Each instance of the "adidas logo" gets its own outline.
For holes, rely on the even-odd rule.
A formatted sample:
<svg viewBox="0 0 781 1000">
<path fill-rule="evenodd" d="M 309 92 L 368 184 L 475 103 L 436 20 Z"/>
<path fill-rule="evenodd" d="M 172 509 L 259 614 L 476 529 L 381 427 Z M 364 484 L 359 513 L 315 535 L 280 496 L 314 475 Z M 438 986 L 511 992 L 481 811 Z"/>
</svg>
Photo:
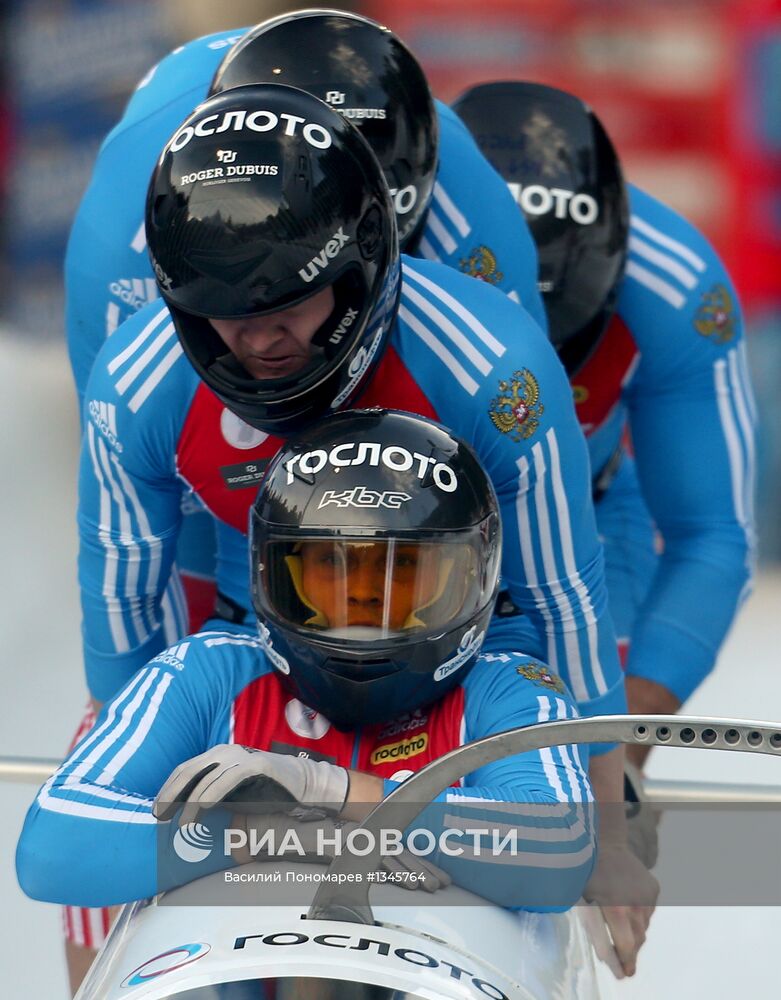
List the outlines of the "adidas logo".
<svg viewBox="0 0 781 1000">
<path fill-rule="evenodd" d="M 116 408 L 114 404 L 91 400 L 88 406 L 88 410 L 91 420 L 102 435 L 106 438 L 117 453 L 121 453 L 124 449 L 117 436 L 116 425 Z"/>
<path fill-rule="evenodd" d="M 154 279 L 150 278 L 139 279 L 133 278 L 131 279 L 120 279 L 110 283 L 109 288 L 111 295 L 119 299 L 131 308 L 137 310 L 158 297 L 157 285 Z"/>
</svg>

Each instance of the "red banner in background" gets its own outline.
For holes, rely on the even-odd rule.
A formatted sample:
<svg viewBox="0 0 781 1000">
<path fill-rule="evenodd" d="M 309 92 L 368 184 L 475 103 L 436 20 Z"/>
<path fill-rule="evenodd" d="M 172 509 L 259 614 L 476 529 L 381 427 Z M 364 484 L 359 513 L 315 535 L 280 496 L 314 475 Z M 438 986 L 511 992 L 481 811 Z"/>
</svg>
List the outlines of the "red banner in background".
<svg viewBox="0 0 781 1000">
<path fill-rule="evenodd" d="M 749 77 L 755 69 L 747 63 L 749 45 L 763 44 L 761 77 L 781 65 L 781 16 L 779 1 L 714 0 L 618 2 L 600 0 L 487 0 L 479 4 L 437 0 L 373 0 L 366 11 L 395 30 L 420 58 L 436 95 L 448 102 L 472 84 L 497 79 L 533 79 L 569 90 L 589 102 L 604 122 L 623 160 L 626 177 L 683 213 L 715 243 L 747 300 L 774 281 L 777 295 L 781 261 L 774 262 L 771 243 L 781 248 L 781 199 L 778 170 L 765 148 L 739 137 L 767 83 Z M 773 203 L 777 215 L 766 242 L 756 236 Z M 775 70 L 776 113 L 781 103 L 781 71 Z M 752 264 L 745 258 L 748 247 L 765 255 L 760 263 Z M 780 129 L 781 116 L 766 108 L 765 119 Z M 766 40 L 773 26 L 780 39 L 776 50 Z M 747 212 L 755 221 L 747 228 Z M 776 135 L 776 158 L 781 143 Z"/>
<path fill-rule="evenodd" d="M 761 307 L 769 306 L 781 314 L 781 0 L 767 0 L 767 2 L 742 5 L 735 18 L 735 29 L 740 39 L 741 67 L 738 85 L 732 95 L 728 118 L 731 124 L 732 166 L 737 195 L 738 213 L 735 230 L 738 250 L 733 265 L 734 277 L 747 302 Z"/>
</svg>

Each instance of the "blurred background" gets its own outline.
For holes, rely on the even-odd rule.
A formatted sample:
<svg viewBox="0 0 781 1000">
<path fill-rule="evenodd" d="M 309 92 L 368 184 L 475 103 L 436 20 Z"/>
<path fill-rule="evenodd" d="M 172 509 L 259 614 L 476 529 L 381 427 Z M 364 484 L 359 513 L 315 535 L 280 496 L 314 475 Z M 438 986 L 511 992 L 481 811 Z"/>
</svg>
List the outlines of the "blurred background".
<svg viewBox="0 0 781 1000">
<path fill-rule="evenodd" d="M 681 211 L 710 237 L 730 268 L 749 320 L 751 356 L 763 422 L 758 481 L 762 560 L 781 560 L 781 519 L 775 516 L 781 487 L 781 408 L 775 396 L 781 375 L 781 0 L 481 0 L 354 0 L 345 5 L 388 23 L 419 56 L 437 96 L 447 101 L 475 82 L 499 78 L 530 78 L 569 89 L 591 103 L 608 128 L 631 180 Z M 129 93 L 148 68 L 178 43 L 208 32 L 249 25 L 297 5 L 278 0 L 175 0 L 4 0 L 0 15 L 4 57 L 0 62 L 0 196 L 3 200 L 0 299 L 0 317 L 29 341 L 32 349 L 62 341 L 62 257 L 69 225 L 102 137 L 118 118 Z"/>
<path fill-rule="evenodd" d="M 749 354 L 760 412 L 758 511 L 761 568 L 758 586 L 724 649 L 718 668 L 686 708 L 695 713 L 781 719 L 781 675 L 777 669 L 778 621 L 781 604 L 781 288 L 781 0 L 368 0 L 341 5 L 388 23 L 422 60 L 436 96 L 449 101 L 472 83 L 499 78 L 529 78 L 569 89 L 590 102 L 609 129 L 629 179 L 675 207 L 703 230 L 723 256 L 740 292 L 748 323 Z M 78 420 L 63 338 L 62 261 L 68 230 L 100 143 L 138 81 L 170 48 L 204 33 L 249 25 L 298 5 L 271 0 L 132 0 L 3 0 L 0 9 L 0 413 L 2 421 L 0 515 L 4 523 L 0 617 L 4 700 L 0 709 L 0 754 L 62 756 L 85 700 L 80 659 L 79 614 L 75 575 L 75 520 Z M 634 984 L 606 985 L 606 997 L 639 998 L 736 995 L 769 986 L 781 925 L 781 910 L 718 910 L 672 908 L 657 916 Z M 33 789 L 0 784 L 0 811 L 7 821 L 0 833 L 0 965 L 7 996 L 66 997 L 57 910 L 22 898 L 13 875 L 13 848 Z M 781 782 L 777 760 L 667 750 L 652 757 L 650 772 L 656 776 Z"/>
</svg>

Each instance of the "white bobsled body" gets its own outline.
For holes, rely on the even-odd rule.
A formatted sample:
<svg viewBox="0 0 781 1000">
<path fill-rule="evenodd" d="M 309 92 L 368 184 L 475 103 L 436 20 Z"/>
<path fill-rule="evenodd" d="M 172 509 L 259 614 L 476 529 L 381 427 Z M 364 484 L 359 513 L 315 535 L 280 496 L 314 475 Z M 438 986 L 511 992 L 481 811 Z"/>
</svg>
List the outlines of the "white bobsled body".
<svg viewBox="0 0 781 1000">
<path fill-rule="evenodd" d="M 387 996 L 399 1000 L 406 994 L 433 1000 L 587 1000 L 598 997 L 591 948 L 576 912 L 557 914 L 517 913 L 494 906 L 453 885 L 432 896 L 383 884 L 372 891 L 373 925 L 339 920 L 307 920 L 307 906 L 253 905 L 192 905 L 195 890 L 200 900 L 213 887 L 215 900 L 224 896 L 224 876 L 220 873 L 125 910 L 78 995 L 78 1000 L 162 1000 L 173 996 L 188 1000 L 289 1000 L 297 996 L 312 1000 Z M 313 865 L 289 864 L 280 871 L 312 873 Z M 251 887 L 262 900 L 263 886 Z"/>
</svg>

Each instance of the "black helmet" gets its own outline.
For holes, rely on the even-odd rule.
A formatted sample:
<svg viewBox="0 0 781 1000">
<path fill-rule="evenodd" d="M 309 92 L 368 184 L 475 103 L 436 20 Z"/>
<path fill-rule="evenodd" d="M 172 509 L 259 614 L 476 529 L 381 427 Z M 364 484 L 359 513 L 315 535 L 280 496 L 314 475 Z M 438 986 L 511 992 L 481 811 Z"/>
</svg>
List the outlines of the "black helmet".
<svg viewBox="0 0 781 1000">
<path fill-rule="evenodd" d="M 236 86 L 271 81 L 295 86 L 314 94 L 358 127 L 371 146 L 382 167 L 394 201 L 401 247 L 409 250 L 421 232 L 433 190 L 438 161 L 438 120 L 426 78 L 416 58 L 389 29 L 361 15 L 326 9 L 308 9 L 269 19 L 252 29 L 228 52 L 213 80 L 209 93 L 217 93 Z"/>
<path fill-rule="evenodd" d="M 287 434 L 330 409 L 348 404 L 367 380 L 379 359 L 397 309 L 400 267 L 396 229 L 387 187 L 374 155 L 359 133 L 314 96 L 292 88 L 273 84 L 232 90 L 202 103 L 169 140 L 152 175 L 146 204 L 146 233 L 151 260 L 162 295 L 170 309 L 183 348 L 201 378 L 232 411 L 249 424 L 269 433 Z M 333 289 L 335 306 L 308 346 L 311 355 L 303 368 L 283 377 L 253 378 L 229 351 L 207 319 L 232 319 L 276 313 L 302 302 L 329 287 Z"/>
<path fill-rule="evenodd" d="M 549 86 L 524 82 L 499 82 L 472 87 L 455 102 L 453 107 L 474 135 L 482 151 L 509 186 L 523 210 L 538 248 L 540 285 L 549 322 L 550 336 L 568 372 L 572 374 L 585 362 L 605 330 L 614 310 L 628 248 L 628 204 L 619 159 L 606 133 L 593 111 L 577 97 Z"/>
<path fill-rule="evenodd" d="M 405 413 L 377 409 L 337 413 L 283 447 L 266 471 L 251 517 L 252 596 L 262 643 L 285 685 L 298 699 L 342 728 L 387 720 L 435 701 L 462 681 L 476 659 L 493 611 L 501 553 L 501 534 L 497 500 L 488 477 L 470 447 L 434 422 Z"/>
</svg>

